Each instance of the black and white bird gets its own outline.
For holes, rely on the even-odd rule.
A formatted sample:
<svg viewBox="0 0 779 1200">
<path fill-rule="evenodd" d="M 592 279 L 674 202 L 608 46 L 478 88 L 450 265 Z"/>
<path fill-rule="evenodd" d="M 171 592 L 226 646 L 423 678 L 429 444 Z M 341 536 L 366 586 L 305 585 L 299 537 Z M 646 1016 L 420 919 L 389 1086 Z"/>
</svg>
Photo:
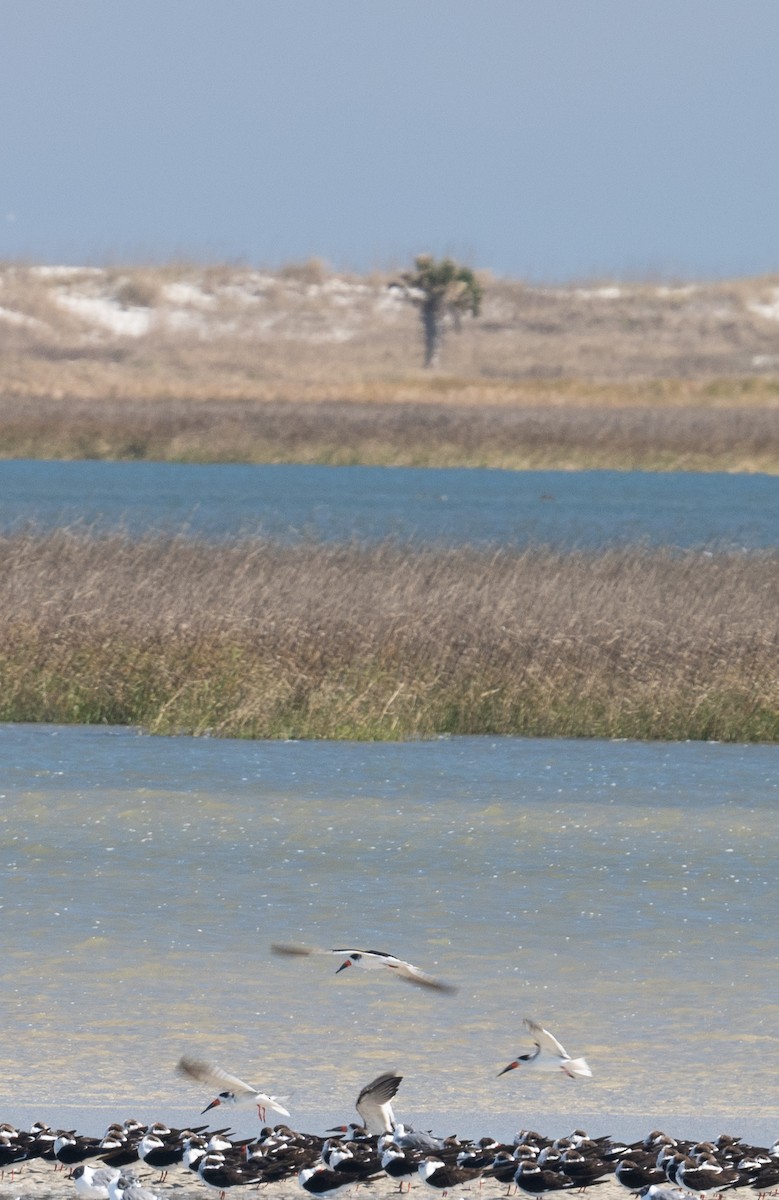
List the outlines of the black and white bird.
<svg viewBox="0 0 779 1200">
<path fill-rule="evenodd" d="M 478 1178 L 484 1173 L 481 1169 L 471 1169 L 445 1163 L 441 1160 L 433 1157 L 426 1157 L 419 1164 L 417 1170 L 422 1181 L 430 1187 L 439 1190 L 444 1197 L 450 1189 L 460 1185 L 469 1183 Z"/>
<path fill-rule="evenodd" d="M 633 1151 L 632 1156 L 619 1159 L 615 1166 L 614 1173 L 617 1182 L 630 1191 L 636 1193 L 643 1193 L 652 1186 L 664 1183 L 666 1179 L 664 1170 L 656 1165 L 656 1155 Z"/>
<path fill-rule="evenodd" d="M 224 1197 L 227 1190 L 234 1186 L 262 1183 L 260 1166 L 248 1161 L 240 1162 L 219 1151 L 210 1151 L 197 1164 L 197 1174 L 204 1184 Z"/>
<path fill-rule="evenodd" d="M 207 1112 L 216 1106 L 223 1105 L 239 1107 L 256 1106 L 261 1122 L 265 1122 L 267 1109 L 284 1116 L 290 1116 L 289 1111 L 280 1103 L 278 1098 L 267 1094 L 218 1067 L 185 1056 L 180 1059 L 177 1065 L 177 1071 L 188 1078 L 218 1089 L 218 1093 L 202 1112 Z"/>
<path fill-rule="evenodd" d="M 83 1162 L 89 1158 L 97 1157 L 101 1152 L 101 1139 L 92 1137 L 78 1135 L 74 1129 L 70 1131 L 60 1131 L 55 1140 L 53 1148 L 56 1161 L 63 1167 L 76 1165 Z"/>
<path fill-rule="evenodd" d="M 534 1040 L 535 1048 L 532 1052 L 520 1055 L 502 1070 L 499 1075 L 521 1067 L 530 1068 L 545 1072 L 561 1072 L 571 1078 L 592 1076 L 592 1072 L 584 1057 L 572 1058 L 557 1039 L 539 1024 L 531 1019 L 525 1018 L 523 1023 Z"/>
<path fill-rule="evenodd" d="M 698 1157 L 697 1161 L 687 1157 L 679 1164 L 675 1173 L 675 1184 L 685 1191 L 699 1196 L 711 1192 L 717 1192 L 734 1187 L 742 1181 L 739 1171 L 733 1168 L 723 1166 L 713 1156 L 704 1154 Z"/>
<path fill-rule="evenodd" d="M 378 1076 L 362 1088 L 355 1102 L 355 1106 L 362 1122 L 361 1126 L 354 1123 L 330 1127 L 327 1133 L 339 1133 L 345 1135 L 351 1140 L 362 1140 L 366 1138 L 394 1133 L 396 1125 L 391 1102 L 397 1092 L 403 1076 L 394 1071 L 387 1071 Z"/>
<path fill-rule="evenodd" d="M 352 1142 L 343 1142 L 338 1139 L 328 1139 L 323 1146 L 320 1155 L 323 1162 L 330 1169 L 345 1176 L 355 1183 L 363 1182 L 379 1174 L 383 1168 L 376 1151 L 374 1141 Z"/>
<path fill-rule="evenodd" d="M 399 1191 L 403 1191 L 404 1182 L 408 1185 L 408 1190 L 411 1191 L 411 1180 L 417 1175 L 422 1156 L 421 1152 L 412 1150 L 402 1150 L 394 1141 L 388 1141 L 383 1144 L 381 1155 L 381 1164 L 385 1173 L 399 1184 Z"/>
<path fill-rule="evenodd" d="M 137 1146 L 139 1158 L 148 1166 L 160 1172 L 158 1183 L 163 1183 L 171 1167 L 182 1163 L 184 1151 L 184 1141 L 177 1131 L 170 1131 L 169 1137 L 164 1137 L 157 1133 L 148 1131 L 140 1141 Z"/>
<path fill-rule="evenodd" d="M 409 962 L 382 951 L 345 948 L 324 948 L 295 944 L 272 943 L 271 949 L 274 954 L 299 957 L 324 954 L 340 956 L 343 960 L 337 969 L 336 974 L 353 965 L 366 970 L 384 969 L 394 972 L 396 976 L 416 985 L 444 993 L 453 994 L 457 991 L 456 987 L 429 974 Z"/>
<path fill-rule="evenodd" d="M 72 1172 L 71 1177 L 78 1194 L 86 1200 L 109 1200 L 109 1185 L 120 1177 L 120 1169 L 103 1166 L 97 1167 L 86 1164 L 79 1164 Z"/>
<path fill-rule="evenodd" d="M 574 1189 L 577 1185 L 560 1172 L 544 1168 L 536 1163 L 526 1160 L 519 1163 L 514 1177 L 515 1184 L 519 1189 L 532 1196 L 543 1196 L 549 1192 Z"/>
<path fill-rule="evenodd" d="M 331 1169 L 323 1163 L 301 1169 L 298 1175 L 298 1182 L 303 1189 L 313 1196 L 325 1196 L 330 1195 L 344 1188 L 353 1188 L 356 1182 L 365 1182 L 374 1176 L 370 1174 L 366 1175 L 359 1181 L 350 1175 L 342 1171 Z"/>
<path fill-rule="evenodd" d="M 393 1132 L 396 1124 L 391 1102 L 398 1090 L 403 1077 L 393 1070 L 383 1073 L 362 1088 L 354 1104 L 368 1133 L 372 1135 L 380 1135 Z"/>
</svg>

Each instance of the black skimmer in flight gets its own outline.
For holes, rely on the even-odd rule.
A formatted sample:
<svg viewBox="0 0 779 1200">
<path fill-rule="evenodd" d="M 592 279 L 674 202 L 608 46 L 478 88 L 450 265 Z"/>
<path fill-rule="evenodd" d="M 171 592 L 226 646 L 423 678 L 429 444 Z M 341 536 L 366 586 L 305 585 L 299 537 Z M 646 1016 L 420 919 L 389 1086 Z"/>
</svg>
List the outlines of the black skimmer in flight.
<svg viewBox="0 0 779 1200">
<path fill-rule="evenodd" d="M 357 966 L 367 970 L 388 969 L 404 980 L 419 986 L 445 993 L 454 994 L 457 988 L 431 975 L 412 964 L 383 951 L 351 949 L 347 948 L 322 948 L 296 944 L 287 944 L 273 943 L 271 949 L 274 954 L 290 956 L 307 956 L 319 954 L 339 955 L 343 960 L 336 973 L 352 966 Z"/>
<path fill-rule="evenodd" d="M 535 1041 L 535 1051 L 518 1056 L 502 1070 L 499 1075 L 520 1067 L 527 1067 L 546 1072 L 554 1072 L 561 1071 L 571 1078 L 592 1076 L 592 1072 L 584 1058 L 571 1058 L 555 1037 L 535 1021 L 526 1018 L 522 1021 Z"/>
<path fill-rule="evenodd" d="M 267 1109 L 285 1116 L 290 1116 L 288 1110 L 281 1105 L 278 1099 L 263 1092 L 218 1067 L 187 1057 L 182 1057 L 177 1065 L 177 1072 L 200 1083 L 208 1084 L 219 1089 L 218 1093 L 202 1112 L 206 1112 L 219 1105 L 246 1106 L 253 1105 L 257 1107 L 260 1120 L 265 1123 Z"/>
</svg>

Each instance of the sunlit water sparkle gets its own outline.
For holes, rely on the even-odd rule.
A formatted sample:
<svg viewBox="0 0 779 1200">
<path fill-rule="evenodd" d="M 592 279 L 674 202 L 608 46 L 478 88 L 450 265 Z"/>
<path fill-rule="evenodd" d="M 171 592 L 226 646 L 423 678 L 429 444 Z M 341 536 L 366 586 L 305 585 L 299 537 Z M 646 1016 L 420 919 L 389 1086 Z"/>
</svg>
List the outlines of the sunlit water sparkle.
<svg viewBox="0 0 779 1200">
<path fill-rule="evenodd" d="M 0 725 L 3 982 L 0 1003 L 6 1039 L 3 1120 L 20 1108 L 44 1119 L 75 1105 L 116 1116 L 173 1114 L 191 1122 L 209 1098 L 172 1071 L 183 1051 L 209 1057 L 283 1096 L 300 1127 L 352 1120 L 356 1092 L 377 1071 L 396 1066 L 404 1075 L 397 1110 L 415 1125 L 478 1135 L 587 1116 L 605 1133 L 694 1114 L 708 1136 L 776 1112 L 779 1001 L 776 968 L 779 748 L 768 746 L 467 738 L 401 744 L 293 743 L 147 737 L 130 730 Z M 344 971 L 330 958 L 284 960 L 269 954 L 273 940 L 388 949 L 459 985 L 455 998 L 412 988 L 393 978 Z M 497 1072 L 526 1046 L 520 1019 L 538 1017 L 594 1068 L 591 1082 Z"/>
</svg>

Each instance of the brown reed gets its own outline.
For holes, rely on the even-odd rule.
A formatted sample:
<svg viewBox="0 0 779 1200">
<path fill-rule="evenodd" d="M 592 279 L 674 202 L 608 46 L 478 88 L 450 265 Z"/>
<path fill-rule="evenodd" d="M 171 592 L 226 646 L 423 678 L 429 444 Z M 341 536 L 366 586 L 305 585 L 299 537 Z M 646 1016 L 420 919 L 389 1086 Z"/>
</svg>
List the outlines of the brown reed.
<svg viewBox="0 0 779 1200">
<path fill-rule="evenodd" d="M 779 408 L 611 407 L 600 410 L 572 407 L 365 403 L 329 401 L 267 402 L 260 405 L 237 401 L 191 403 L 172 400 L 157 405 L 142 401 L 62 402 L 41 399 L 27 407 L 0 397 L 0 448 L 6 457 L 142 459 L 225 462 L 284 462 L 434 466 L 488 466 L 508 468 L 593 468 L 615 466 L 625 469 L 684 470 L 779 470 Z"/>
<path fill-rule="evenodd" d="M 770 278 L 664 287 L 650 284 L 543 288 L 487 278 L 483 314 L 446 339 L 442 372 L 421 371 L 418 314 L 387 291 L 392 274 L 361 277 L 334 274 L 319 261 L 263 272 L 227 265 L 204 267 L 191 264 L 66 270 L 0 264 L 0 457 L 149 458 L 189 461 L 306 462 L 531 467 L 779 471 L 778 281 Z"/>
<path fill-rule="evenodd" d="M 44 534 L 18 533 L 0 538 L 0 720 L 136 724 L 153 731 L 259 737 L 401 738 L 463 733 L 771 741 L 779 739 L 779 557 L 776 553 L 722 554 L 617 548 L 602 553 L 414 548 L 388 542 L 378 546 L 306 544 L 287 546 L 256 540 L 215 544 L 179 537 L 92 536 L 88 530 L 66 529 Z"/>
</svg>

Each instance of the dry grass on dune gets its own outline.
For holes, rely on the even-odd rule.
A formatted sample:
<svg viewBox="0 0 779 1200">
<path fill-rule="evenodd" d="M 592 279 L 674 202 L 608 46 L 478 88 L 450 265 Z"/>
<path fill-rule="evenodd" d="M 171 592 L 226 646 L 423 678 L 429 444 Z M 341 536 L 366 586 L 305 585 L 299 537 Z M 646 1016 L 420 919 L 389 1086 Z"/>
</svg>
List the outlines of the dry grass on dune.
<svg viewBox="0 0 779 1200">
<path fill-rule="evenodd" d="M 102 269 L 0 266 L 0 456 L 142 458 L 205 460 L 403 463 L 529 467 L 590 467 L 779 470 L 779 280 L 772 278 L 670 287 L 644 284 L 543 288 L 506 280 L 487 280 L 483 314 L 446 339 L 442 372 L 422 371 L 418 312 L 387 289 L 391 275 L 346 276 L 315 262 L 267 272 L 236 267 L 183 264 Z"/>
<path fill-rule="evenodd" d="M 779 561 L 775 554 L 717 555 L 630 549 L 599 554 L 411 549 L 388 543 L 377 547 L 308 545 L 285 547 L 257 541 L 214 546 L 182 538 L 93 537 L 68 529 L 45 535 L 18 534 L 2 538 L 3 573 L 0 577 L 0 720 L 137 723 L 156 731 L 212 732 L 225 735 L 384 738 L 460 733 L 776 740 L 779 736 Z"/>
</svg>

